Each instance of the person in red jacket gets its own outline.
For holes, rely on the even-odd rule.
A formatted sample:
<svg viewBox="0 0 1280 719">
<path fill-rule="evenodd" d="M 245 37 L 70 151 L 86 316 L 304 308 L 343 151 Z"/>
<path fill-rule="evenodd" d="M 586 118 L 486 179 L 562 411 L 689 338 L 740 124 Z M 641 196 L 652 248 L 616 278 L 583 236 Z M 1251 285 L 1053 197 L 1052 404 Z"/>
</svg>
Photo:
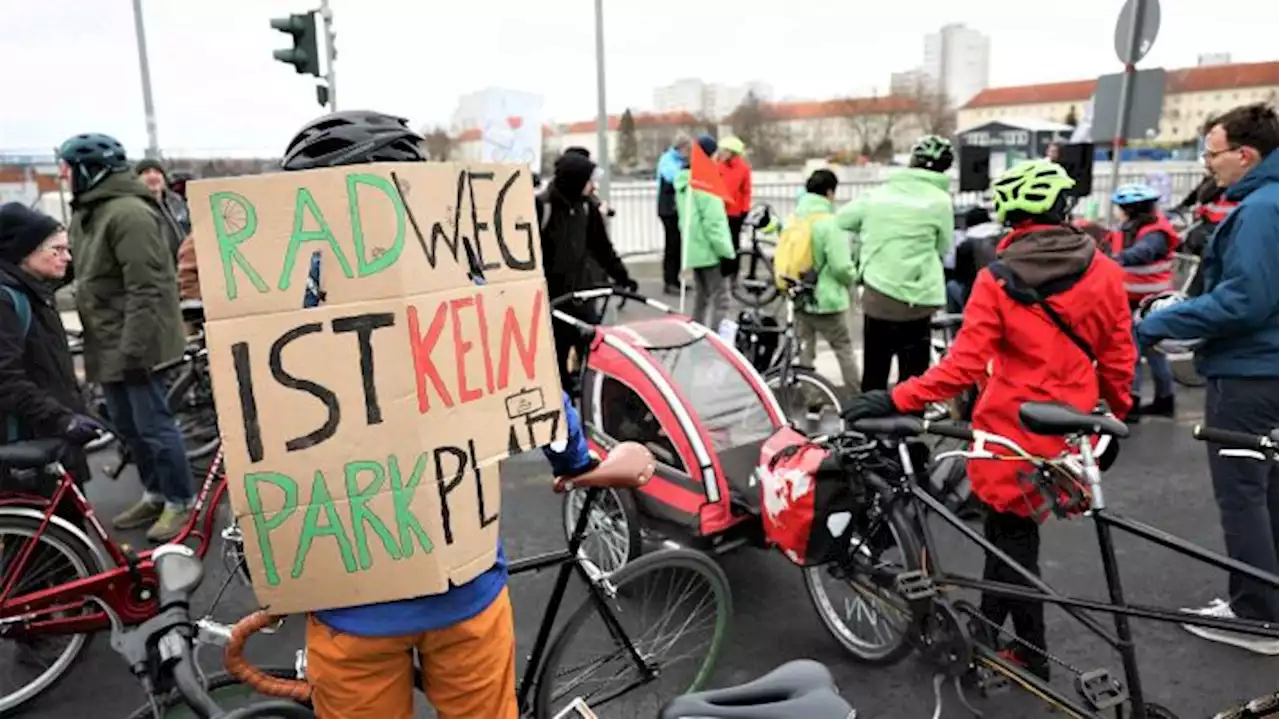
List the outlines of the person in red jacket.
<svg viewBox="0 0 1280 719">
<path fill-rule="evenodd" d="M 1140 182 L 1117 187 L 1112 196 L 1113 204 L 1119 207 L 1125 218 L 1120 228 L 1110 233 L 1108 252 L 1123 269 L 1131 309 L 1136 309 L 1147 298 L 1175 289 L 1174 261 L 1181 244 L 1180 234 L 1157 207 L 1160 195 L 1155 189 Z M 1142 373 L 1136 368 L 1132 390 L 1134 409 L 1126 419 L 1136 423 L 1142 415 L 1175 416 L 1175 383 L 1169 357 L 1151 347 L 1141 351 L 1155 384 L 1155 396 L 1150 404 L 1140 405 Z"/>
<path fill-rule="evenodd" d="M 865 392 L 850 403 L 846 420 L 919 412 L 929 404 L 954 397 L 980 380 L 987 380 L 973 411 L 972 427 L 1010 438 L 1035 455 L 1053 457 L 1067 447 L 1063 437 L 1035 435 L 1020 426 L 1019 407 L 1029 401 L 1063 402 L 1085 413 L 1095 410 L 1101 398 L 1117 416 L 1126 416 L 1131 404 L 1130 389 L 1136 356 L 1129 303 L 1123 286 L 1123 270 L 1098 250 L 1092 238 L 1066 223 L 1074 182 L 1060 165 L 1043 160 L 1032 160 L 1013 167 L 992 184 L 997 218 L 1012 230 L 997 246 L 997 261 L 980 271 L 965 309 L 962 327 L 945 357 L 924 374 L 897 385 L 894 389 Z M 989 506 L 983 525 L 986 538 L 1024 567 L 1038 574 L 1039 524 L 1051 511 L 1040 492 L 1023 478 L 1029 466 L 1021 462 L 974 459 L 967 466 L 973 492 Z M 1046 647 L 1043 604 L 984 595 L 980 606 L 985 617 L 1000 627 L 1009 616 L 1022 643 L 1041 649 Z M 1041 677 L 1049 676 L 1044 655 L 1019 644 L 1007 648 L 1005 653 Z M 983 576 L 994 581 L 1025 585 L 1020 576 L 988 556 Z"/>
<path fill-rule="evenodd" d="M 741 234 L 745 219 L 751 208 L 752 199 L 751 166 L 745 158 L 745 146 L 742 140 L 730 135 L 719 142 L 718 150 L 720 172 L 729 196 L 725 203 L 731 237 L 736 249 L 740 249 Z M 737 275 L 738 261 L 736 256 L 731 261 L 733 275 Z"/>
</svg>

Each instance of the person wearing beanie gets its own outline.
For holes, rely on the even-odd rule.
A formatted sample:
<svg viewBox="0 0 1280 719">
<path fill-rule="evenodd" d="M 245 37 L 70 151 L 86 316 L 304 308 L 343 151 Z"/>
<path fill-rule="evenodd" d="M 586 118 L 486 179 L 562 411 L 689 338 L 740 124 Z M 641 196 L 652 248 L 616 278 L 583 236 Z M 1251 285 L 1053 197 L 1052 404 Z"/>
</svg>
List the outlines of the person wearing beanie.
<svg viewBox="0 0 1280 719">
<path fill-rule="evenodd" d="M 170 188 L 169 176 L 160 161 L 154 158 L 145 158 L 134 164 L 135 172 L 155 198 L 166 214 L 166 219 L 173 223 L 174 235 L 180 240 L 188 236 L 191 230 L 190 212 L 185 199 Z"/>
<path fill-rule="evenodd" d="M 599 286 L 598 270 L 602 270 L 618 286 L 635 292 L 638 288 L 611 243 L 599 205 L 591 201 L 596 164 L 581 153 L 567 151 L 555 163 L 553 176 L 545 189 L 536 199 L 540 228 L 543 264 L 550 297 L 554 298 L 577 291 Z M 581 357 L 578 335 L 572 327 L 562 322 L 552 322 L 562 386 L 572 391 L 574 376 L 570 362 L 570 350 L 577 348 Z M 586 303 L 572 302 L 559 309 L 586 322 L 599 323 L 601 318 L 595 308 Z"/>
<path fill-rule="evenodd" d="M 127 445 L 137 463 L 143 494 L 137 503 L 111 520 L 118 531 L 148 527 L 147 539 L 163 543 L 177 536 L 189 518 L 194 498 L 194 484 L 182 434 L 166 400 L 167 383 L 153 368 L 181 357 L 187 345 L 178 295 L 175 255 L 180 240 L 157 199 L 137 177 L 121 143 L 105 134 L 87 133 L 68 138 L 57 152 L 72 189 L 72 218 L 68 233 L 75 258 L 76 302 L 84 332 L 83 366 L 88 380 L 101 384 L 114 431 Z"/>
<path fill-rule="evenodd" d="M 0 206 L 0 434 L 0 445 L 35 438 L 59 437 L 69 442 L 62 462 L 81 485 L 91 477 L 85 455 L 79 448 L 96 437 L 103 427 L 87 415 L 62 321 L 53 301 L 53 292 L 66 275 L 71 258 L 67 234 L 57 221 L 18 202 Z M 58 508 L 66 517 L 78 514 L 70 503 Z M 50 494 L 55 487 L 51 483 L 40 490 Z M 6 477 L 0 475 L 0 490 Z"/>
<path fill-rule="evenodd" d="M 751 166 L 745 157 L 745 143 L 737 136 L 728 136 L 719 143 L 719 167 L 724 184 L 729 196 L 726 201 L 726 213 L 728 217 L 730 234 L 736 248 L 740 249 L 741 236 L 746 217 L 751 210 L 752 200 Z M 738 261 L 736 256 L 732 262 L 732 276 L 738 273 Z"/>
</svg>

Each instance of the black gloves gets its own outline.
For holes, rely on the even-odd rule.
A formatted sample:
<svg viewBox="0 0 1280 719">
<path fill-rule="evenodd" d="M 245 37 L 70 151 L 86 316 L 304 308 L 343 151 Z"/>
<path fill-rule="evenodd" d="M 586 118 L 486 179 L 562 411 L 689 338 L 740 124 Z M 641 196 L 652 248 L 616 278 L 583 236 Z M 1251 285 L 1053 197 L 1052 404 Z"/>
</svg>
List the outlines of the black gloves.
<svg viewBox="0 0 1280 719">
<path fill-rule="evenodd" d="M 862 393 L 854 398 L 842 415 L 846 421 L 851 422 L 862 419 L 875 418 L 900 414 L 888 390 L 872 390 Z"/>
<path fill-rule="evenodd" d="M 106 429 L 96 420 L 87 416 L 78 414 L 73 416 L 63 431 L 63 436 L 68 442 L 77 446 L 82 446 L 98 438 Z"/>
<path fill-rule="evenodd" d="M 619 288 L 632 293 L 638 293 L 639 289 L 639 284 L 633 279 L 629 277 L 625 277 L 625 278 L 616 282 L 616 286 Z"/>
</svg>

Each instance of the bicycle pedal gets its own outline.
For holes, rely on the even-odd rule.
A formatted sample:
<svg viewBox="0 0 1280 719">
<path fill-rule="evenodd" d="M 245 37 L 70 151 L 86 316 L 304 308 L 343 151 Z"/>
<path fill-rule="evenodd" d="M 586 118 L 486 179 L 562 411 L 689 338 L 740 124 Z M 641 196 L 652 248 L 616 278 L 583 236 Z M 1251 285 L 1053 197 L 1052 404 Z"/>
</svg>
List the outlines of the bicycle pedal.
<svg viewBox="0 0 1280 719">
<path fill-rule="evenodd" d="M 1009 692 L 1012 687 L 1012 683 L 1007 678 L 1000 674 L 984 667 L 977 667 L 974 672 L 975 687 L 983 698 L 989 698 Z"/>
<path fill-rule="evenodd" d="M 1097 712 L 1117 706 L 1128 700 L 1129 696 L 1127 690 L 1122 683 L 1112 678 L 1109 671 L 1104 668 L 1083 673 L 1076 677 L 1075 684 L 1077 691 L 1090 705 Z"/>
<path fill-rule="evenodd" d="M 937 596 L 937 590 L 930 576 L 922 570 L 911 570 L 898 573 L 895 577 L 896 591 L 909 601 L 920 600 Z"/>
</svg>

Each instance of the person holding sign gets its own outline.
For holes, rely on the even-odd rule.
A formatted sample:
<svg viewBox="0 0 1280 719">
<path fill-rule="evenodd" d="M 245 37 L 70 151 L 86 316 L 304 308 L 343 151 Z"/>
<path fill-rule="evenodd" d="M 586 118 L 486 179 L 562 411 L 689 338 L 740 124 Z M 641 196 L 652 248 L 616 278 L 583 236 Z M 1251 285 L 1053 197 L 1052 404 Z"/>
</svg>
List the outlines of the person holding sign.
<svg viewBox="0 0 1280 719">
<path fill-rule="evenodd" d="M 444 593 L 378 603 L 315 611 L 309 614 L 306 637 L 308 678 L 313 688 L 312 702 L 319 717 L 409 719 L 413 716 L 414 652 L 420 657 L 424 675 L 422 684 L 440 719 L 516 719 L 515 644 L 512 608 L 507 589 L 507 563 L 500 540 L 494 564 L 470 581 L 459 585 L 451 583 Z M 285 172 L 380 162 L 421 162 L 427 160 L 421 136 L 409 129 L 403 119 L 375 112 L 351 111 L 322 116 L 301 129 L 285 151 L 282 166 Z M 557 476 L 578 477 L 597 464 L 587 449 L 581 423 L 567 396 L 561 395 L 568 438 L 542 449 Z M 300 313 L 325 312 L 324 307 Z"/>
<path fill-rule="evenodd" d="M 81 134 L 66 140 L 59 149 L 59 158 L 71 184 L 73 216 L 69 230 L 77 282 L 76 303 L 84 330 L 84 365 L 88 380 L 101 383 L 114 429 L 131 449 L 145 493 L 139 502 L 112 520 L 117 529 L 132 529 L 150 525 L 146 537 L 155 542 L 165 542 L 176 537 L 188 521 L 193 494 L 192 477 L 182 436 L 168 406 L 164 379 L 152 373 L 153 367 L 181 357 L 186 345 L 179 305 L 174 253 L 179 244 L 177 228 L 152 194 L 134 174 L 123 147 L 117 140 L 102 134 Z"/>
</svg>

